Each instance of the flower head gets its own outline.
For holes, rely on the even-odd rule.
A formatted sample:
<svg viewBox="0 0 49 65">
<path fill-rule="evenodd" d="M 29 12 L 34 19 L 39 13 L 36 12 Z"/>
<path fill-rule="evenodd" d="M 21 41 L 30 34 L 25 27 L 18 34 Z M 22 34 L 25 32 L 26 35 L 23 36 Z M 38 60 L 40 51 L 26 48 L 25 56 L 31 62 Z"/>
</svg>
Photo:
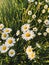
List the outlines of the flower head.
<svg viewBox="0 0 49 65">
<path fill-rule="evenodd" d="M 2 33 L 1 38 L 3 39 L 1 40 L 6 40 L 7 39 L 9 35 L 6 33 Z"/>
<path fill-rule="evenodd" d="M 8 53 L 10 57 L 13 57 L 15 54 L 15 50 L 14 49 L 10 49 Z"/>
<path fill-rule="evenodd" d="M 6 45 L 12 47 L 10 46 L 14 46 L 15 40 L 15 38 L 11 37 L 9 37 L 6 41 L 5 43 Z"/>
<path fill-rule="evenodd" d="M 4 28 L 3 32 L 8 33 L 9 33 L 13 30 L 10 28 Z"/>
<path fill-rule="evenodd" d="M 0 46 L 0 49 L 1 53 L 6 53 L 9 49 L 10 48 L 6 45 L 4 44 Z"/>
<path fill-rule="evenodd" d="M 28 59 L 33 60 L 35 57 L 35 52 L 33 52 L 28 55 Z"/>
<path fill-rule="evenodd" d="M 22 34 L 22 38 L 26 40 L 27 41 L 34 38 L 35 36 L 34 32 L 29 30 L 28 31 Z"/>
<path fill-rule="evenodd" d="M 24 32 L 25 32 L 30 29 L 30 24 L 24 24 L 23 26 L 22 24 L 21 31 Z"/>
<path fill-rule="evenodd" d="M 46 28 L 46 32 L 49 33 L 49 28 Z"/>
<path fill-rule="evenodd" d="M 31 53 L 33 49 L 32 46 L 28 46 L 26 49 L 26 53 L 29 54 Z"/>
</svg>

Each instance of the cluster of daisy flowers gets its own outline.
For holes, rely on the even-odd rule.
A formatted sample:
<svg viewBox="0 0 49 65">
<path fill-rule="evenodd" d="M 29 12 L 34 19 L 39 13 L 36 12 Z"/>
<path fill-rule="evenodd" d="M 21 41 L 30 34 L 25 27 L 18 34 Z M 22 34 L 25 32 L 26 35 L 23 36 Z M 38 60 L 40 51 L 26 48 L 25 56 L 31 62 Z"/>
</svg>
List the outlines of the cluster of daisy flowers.
<svg viewBox="0 0 49 65">
<path fill-rule="evenodd" d="M 26 49 L 26 54 L 28 55 L 28 59 L 32 60 L 33 59 L 36 57 L 35 50 L 34 52 L 32 46 L 28 46 Z"/>
<path fill-rule="evenodd" d="M 35 37 L 35 33 L 31 30 L 29 30 L 30 28 L 30 24 L 25 24 L 23 25 L 22 25 L 21 29 L 23 33 L 22 35 L 23 36 L 21 37 L 27 41 L 34 38 Z"/>
<path fill-rule="evenodd" d="M 44 20 L 42 20 L 42 17 L 39 16 L 39 18 L 38 19 L 36 19 L 37 17 L 36 13 L 33 14 L 32 10 L 30 9 L 27 11 L 27 14 L 29 16 L 29 19 L 27 19 L 27 23 L 23 24 L 21 27 L 21 32 L 20 32 L 20 30 L 17 30 L 17 32 L 16 32 L 16 36 L 18 36 L 19 37 L 19 34 L 22 32 L 21 36 L 20 37 L 21 38 L 27 42 L 33 40 L 36 36 L 41 36 L 42 35 L 46 37 L 48 33 L 49 34 L 49 19 L 48 18 L 49 18 L 49 16 L 47 16 Z M 1 40 L 0 43 L 3 42 L 4 44 L 0 45 L 0 51 L 1 53 L 5 53 L 8 52 L 8 54 L 10 57 L 13 57 L 15 55 L 16 51 L 13 49 L 10 48 L 14 46 L 16 42 L 15 38 L 10 36 L 10 34 L 12 30 L 11 28 L 5 28 L 3 24 L 0 24 L 0 37 L 1 37 Z M 28 57 L 28 59 L 32 60 L 36 58 L 36 53 L 32 47 L 32 46 L 29 46 L 26 48 L 26 51 L 25 51 Z M 43 15 L 47 12 L 49 13 L 49 5 L 48 4 L 49 3 L 49 0 L 45 0 L 46 4 L 44 5 L 43 9 L 42 8 L 41 15 Z M 35 5 L 39 4 L 39 6 L 42 5 L 42 2 L 40 2 L 39 3 L 36 1 L 35 0 L 28 0 L 29 4 L 31 3 L 32 4 L 32 2 L 35 2 Z M 36 23 L 38 23 L 39 27 L 39 28 L 42 22 L 42 25 L 40 29 L 42 29 L 43 32 L 41 32 L 41 30 L 38 30 L 38 27 L 37 24 L 33 24 L 32 26 L 31 23 L 33 23 L 34 20 L 36 20 Z M 38 43 L 35 43 L 36 44 L 36 47 L 41 48 L 41 46 Z M 17 38 L 17 42 L 19 40 L 19 38 Z M 30 15 L 32 20 L 30 20 Z M 40 41 L 38 40 L 37 42 Z M 45 28 L 45 29 L 44 28 Z M 44 29 L 44 30 L 43 29 Z"/>
<path fill-rule="evenodd" d="M 34 20 L 36 20 L 36 22 L 36 24 L 37 22 L 40 26 L 42 22 L 43 25 L 43 29 L 42 26 L 41 27 L 42 31 L 45 26 L 45 28 L 46 28 L 44 32 L 43 33 L 39 32 L 38 31 L 38 35 L 40 35 L 47 36 L 47 35 L 49 32 L 49 16 L 48 14 L 46 17 L 44 21 L 40 18 L 37 19 L 37 20 L 36 19 L 37 17 L 37 15 L 32 13 L 32 11 L 30 10 L 28 10 L 28 15 L 32 17 L 31 19 L 33 20 L 31 20 L 29 19 L 28 18 L 27 23 L 30 23 Z M 42 15 L 46 14 L 46 12 L 49 14 L 49 4 L 48 6 L 49 0 L 45 0 L 46 3 L 43 8 L 41 12 L 41 16 Z M 39 29 L 35 26 L 33 29 L 34 32 L 37 32 L 38 30 Z M 30 3 L 34 2 L 34 0 L 28 0 L 29 4 Z M 39 2 L 39 5 L 39 6 L 42 5 L 42 2 Z M 37 5 L 38 3 L 37 1 L 35 1 L 35 5 Z"/>
<path fill-rule="evenodd" d="M 11 33 L 12 29 L 11 28 L 4 28 L 4 25 L 3 24 L 0 24 L 0 31 L 1 33 L 0 33 L 1 39 L 2 41 L 0 41 L 0 44 L 3 41 L 3 44 L 2 45 L 0 45 L 0 51 L 1 53 L 6 53 L 8 51 L 8 54 L 10 57 L 13 57 L 15 55 L 15 50 L 14 49 L 10 49 L 12 46 L 14 46 L 15 43 L 16 43 L 15 38 L 12 37 L 10 37 L 10 35 L 9 34 Z M 10 49 L 10 50 L 9 49 Z"/>
</svg>

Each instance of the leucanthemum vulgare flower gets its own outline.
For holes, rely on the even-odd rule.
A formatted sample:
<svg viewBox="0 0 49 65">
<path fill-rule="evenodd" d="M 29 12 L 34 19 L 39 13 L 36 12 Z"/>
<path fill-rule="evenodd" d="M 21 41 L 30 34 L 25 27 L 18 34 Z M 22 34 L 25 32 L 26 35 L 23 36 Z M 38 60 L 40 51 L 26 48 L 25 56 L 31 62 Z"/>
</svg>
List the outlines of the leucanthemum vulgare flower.
<svg viewBox="0 0 49 65">
<path fill-rule="evenodd" d="M 33 30 L 35 32 L 39 31 L 38 30 L 37 27 L 34 27 Z"/>
<path fill-rule="evenodd" d="M 10 28 L 5 28 L 4 27 L 3 32 L 8 33 L 9 33 L 13 30 Z"/>
<path fill-rule="evenodd" d="M 13 46 L 14 46 L 15 41 L 16 43 L 15 39 L 16 38 L 10 37 L 6 40 L 5 44 L 10 47 Z"/>
<path fill-rule="evenodd" d="M 44 21 L 45 25 L 49 25 L 49 20 L 47 19 Z"/>
<path fill-rule="evenodd" d="M 10 57 L 14 57 L 15 55 L 15 50 L 14 49 L 10 49 L 8 53 L 8 54 Z"/>
<path fill-rule="evenodd" d="M 32 15 L 32 11 L 28 11 L 28 15 Z"/>
<path fill-rule="evenodd" d="M 34 38 L 35 36 L 34 32 L 32 30 L 28 30 L 28 31 L 22 34 L 22 38 L 26 40 L 27 41 Z"/>
<path fill-rule="evenodd" d="M 48 9 L 48 5 L 46 5 L 48 4 L 44 5 L 44 9 Z"/>
<path fill-rule="evenodd" d="M 33 52 L 28 55 L 28 59 L 32 60 L 35 59 L 36 55 L 35 52 Z"/>
<path fill-rule="evenodd" d="M 46 32 L 49 33 L 49 28 L 46 28 Z"/>
<path fill-rule="evenodd" d="M 0 52 L 2 53 L 6 53 L 9 49 L 9 47 L 7 45 L 3 44 L 0 46 Z"/>
<path fill-rule="evenodd" d="M 40 23 L 43 21 L 40 19 L 37 20 L 39 24 Z"/>
<path fill-rule="evenodd" d="M 26 53 L 29 54 L 31 53 L 33 49 L 32 46 L 28 46 L 26 49 Z"/>
<path fill-rule="evenodd" d="M 5 40 L 10 36 L 8 34 L 3 32 L 1 36 L 2 41 L 3 40 Z"/>
<path fill-rule="evenodd" d="M 42 11 L 42 13 L 43 15 L 46 11 L 44 8 Z"/>
<path fill-rule="evenodd" d="M 24 24 L 23 26 L 22 24 L 21 31 L 24 32 L 25 32 L 30 29 L 30 24 Z"/>
<path fill-rule="evenodd" d="M 1 31 L 4 27 L 4 25 L 2 24 L 0 24 L 0 29 Z"/>
<path fill-rule="evenodd" d="M 46 36 L 47 36 L 47 32 L 43 32 L 43 35 Z"/>
<path fill-rule="evenodd" d="M 29 60 L 30 59 L 31 60 L 35 58 L 35 52 L 33 50 L 32 46 L 28 46 L 26 49 L 26 52 Z"/>
<path fill-rule="evenodd" d="M 35 19 L 36 17 L 35 13 L 34 15 L 33 13 L 32 18 Z"/>
</svg>

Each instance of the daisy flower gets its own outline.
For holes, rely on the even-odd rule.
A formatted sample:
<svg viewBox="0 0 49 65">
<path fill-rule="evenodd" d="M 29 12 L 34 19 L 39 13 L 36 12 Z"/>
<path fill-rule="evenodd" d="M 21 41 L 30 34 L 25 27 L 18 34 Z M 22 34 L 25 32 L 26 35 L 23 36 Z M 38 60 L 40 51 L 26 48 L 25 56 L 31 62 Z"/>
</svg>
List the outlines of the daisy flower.
<svg viewBox="0 0 49 65">
<path fill-rule="evenodd" d="M 6 53 L 9 49 L 10 48 L 6 45 L 4 43 L 1 47 L 0 45 L 0 49 L 1 53 Z"/>
<path fill-rule="evenodd" d="M 33 13 L 32 18 L 35 19 L 36 17 L 35 13 L 34 15 Z"/>
<path fill-rule="evenodd" d="M 44 8 L 42 11 L 43 15 L 46 11 Z"/>
<path fill-rule="evenodd" d="M 46 32 L 49 33 L 49 28 L 46 28 Z"/>
<path fill-rule="evenodd" d="M 28 59 L 33 60 L 35 57 L 35 52 L 33 52 L 28 55 Z"/>
<path fill-rule="evenodd" d="M 49 20 L 47 19 L 44 21 L 45 25 L 49 25 Z"/>
<path fill-rule="evenodd" d="M 44 9 L 48 9 L 48 5 L 46 4 L 44 7 Z"/>
<path fill-rule="evenodd" d="M 10 28 L 4 28 L 3 32 L 8 33 L 9 33 L 13 30 Z"/>
<path fill-rule="evenodd" d="M 10 46 L 14 46 L 15 41 L 16 43 L 15 38 L 11 37 L 9 37 L 6 41 L 5 43 L 6 45 L 12 47 Z"/>
<path fill-rule="evenodd" d="M 38 23 L 41 23 L 43 21 L 40 19 L 38 19 Z"/>
<path fill-rule="evenodd" d="M 37 32 L 38 30 L 35 26 L 33 29 L 34 32 Z"/>
<path fill-rule="evenodd" d="M 29 54 L 31 53 L 33 49 L 32 46 L 28 46 L 26 49 L 26 53 Z"/>
<path fill-rule="evenodd" d="M 30 24 L 24 24 L 23 26 L 22 24 L 21 31 L 24 32 L 25 32 L 30 29 Z"/>
<path fill-rule="evenodd" d="M 46 36 L 47 36 L 47 32 L 44 32 L 43 35 Z"/>
<path fill-rule="evenodd" d="M 2 24 L 0 24 L 0 29 L 1 31 L 4 27 L 4 25 Z"/>
<path fill-rule="evenodd" d="M 27 41 L 34 38 L 35 36 L 34 32 L 30 30 L 28 30 L 28 31 L 23 34 L 22 33 L 22 38 L 26 40 Z"/>
<path fill-rule="evenodd" d="M 1 40 L 6 40 L 7 39 L 9 35 L 6 33 L 2 33 L 1 38 L 3 39 Z"/>
<path fill-rule="evenodd" d="M 28 11 L 28 15 L 32 15 L 32 11 Z"/>
<path fill-rule="evenodd" d="M 10 49 L 8 53 L 9 56 L 11 57 L 15 56 L 15 50 L 14 49 Z"/>
</svg>

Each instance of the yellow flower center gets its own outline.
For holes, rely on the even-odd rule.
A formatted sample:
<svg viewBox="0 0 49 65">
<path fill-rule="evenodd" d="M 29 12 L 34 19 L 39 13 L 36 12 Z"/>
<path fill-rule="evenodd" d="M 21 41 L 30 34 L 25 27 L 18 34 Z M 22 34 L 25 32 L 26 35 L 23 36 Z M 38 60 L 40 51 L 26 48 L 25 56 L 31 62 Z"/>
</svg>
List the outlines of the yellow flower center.
<svg viewBox="0 0 49 65">
<path fill-rule="evenodd" d="M 10 38 L 8 41 L 9 45 L 10 44 L 13 42 Z"/>
<path fill-rule="evenodd" d="M 7 30 L 6 28 L 6 32 L 9 32 L 8 28 Z"/>
<path fill-rule="evenodd" d="M 30 37 L 30 33 L 26 33 L 26 37 Z"/>
<path fill-rule="evenodd" d="M 27 29 L 27 26 L 24 26 L 24 29 Z"/>
<path fill-rule="evenodd" d="M 6 46 L 4 46 L 3 45 L 2 50 L 6 50 Z"/>
<path fill-rule="evenodd" d="M 13 54 L 15 52 L 11 51 L 10 54 Z"/>
<path fill-rule="evenodd" d="M 27 51 L 31 52 L 33 50 L 30 49 Z"/>
<path fill-rule="evenodd" d="M 3 37 L 6 37 L 8 35 L 4 34 L 3 33 Z"/>
</svg>

